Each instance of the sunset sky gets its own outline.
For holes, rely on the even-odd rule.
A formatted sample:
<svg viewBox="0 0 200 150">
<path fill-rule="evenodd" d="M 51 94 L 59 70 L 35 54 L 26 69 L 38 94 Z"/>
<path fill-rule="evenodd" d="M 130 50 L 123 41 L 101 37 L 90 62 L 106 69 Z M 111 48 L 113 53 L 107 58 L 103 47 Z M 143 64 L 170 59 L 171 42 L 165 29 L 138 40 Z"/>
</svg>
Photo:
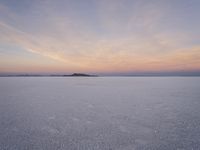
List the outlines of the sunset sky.
<svg viewBox="0 0 200 150">
<path fill-rule="evenodd" d="M 66 73 L 79 72 L 101 74 L 116 74 L 144 72 L 200 72 L 200 0 L 0 0 L 0 73 Z"/>
</svg>

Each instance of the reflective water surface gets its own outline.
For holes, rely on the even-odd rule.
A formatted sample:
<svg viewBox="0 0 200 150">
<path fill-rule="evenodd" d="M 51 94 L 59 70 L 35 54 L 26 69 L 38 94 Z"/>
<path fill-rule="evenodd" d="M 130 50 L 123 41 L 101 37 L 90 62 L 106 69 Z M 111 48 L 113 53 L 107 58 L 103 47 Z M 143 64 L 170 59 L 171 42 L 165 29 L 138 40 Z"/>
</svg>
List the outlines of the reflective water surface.
<svg viewBox="0 0 200 150">
<path fill-rule="evenodd" d="M 0 77 L 0 150 L 161 150 L 200 150 L 200 77 Z"/>
</svg>

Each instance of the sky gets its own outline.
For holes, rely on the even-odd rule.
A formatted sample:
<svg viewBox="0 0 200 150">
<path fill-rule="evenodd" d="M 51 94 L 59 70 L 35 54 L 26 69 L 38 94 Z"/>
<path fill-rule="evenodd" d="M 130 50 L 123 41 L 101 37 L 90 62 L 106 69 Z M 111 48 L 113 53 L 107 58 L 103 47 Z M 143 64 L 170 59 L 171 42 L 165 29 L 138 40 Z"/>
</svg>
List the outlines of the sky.
<svg viewBox="0 0 200 150">
<path fill-rule="evenodd" d="M 0 73 L 68 73 L 79 72 L 101 74 L 131 74 L 143 72 L 200 72 L 200 0 L 0 0 Z"/>
</svg>

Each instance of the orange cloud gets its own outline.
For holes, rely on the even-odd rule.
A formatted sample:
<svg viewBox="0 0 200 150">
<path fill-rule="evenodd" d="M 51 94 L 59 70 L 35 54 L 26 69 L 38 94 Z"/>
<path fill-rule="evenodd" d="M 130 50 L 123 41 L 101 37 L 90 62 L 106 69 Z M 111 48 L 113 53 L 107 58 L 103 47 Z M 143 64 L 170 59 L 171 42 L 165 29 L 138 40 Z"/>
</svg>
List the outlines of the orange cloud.
<svg viewBox="0 0 200 150">
<path fill-rule="evenodd" d="M 4 58 L 9 60 L 7 62 L 0 61 L 0 71 L 16 70 L 21 71 L 64 71 L 86 71 L 91 72 L 138 71 L 186 70 L 200 69 L 200 52 L 199 45 L 187 46 L 189 48 L 184 48 L 186 42 L 190 40 L 186 33 L 172 32 L 174 33 L 157 31 L 155 27 L 159 19 L 164 13 L 160 9 L 156 9 L 156 13 L 151 7 L 144 7 L 141 12 L 139 11 L 135 14 L 129 14 L 125 19 L 127 23 L 120 21 L 116 19 L 117 15 L 126 9 L 122 6 L 120 1 L 113 6 L 112 0 L 108 5 L 104 1 L 98 9 L 100 20 L 103 28 L 109 33 L 101 37 L 98 33 L 93 32 L 87 28 L 82 27 L 85 23 L 81 23 L 76 20 L 73 22 L 68 18 L 56 15 L 54 12 L 48 12 L 49 16 L 50 17 L 45 19 L 50 26 L 41 26 L 42 30 L 41 33 L 31 33 L 18 28 L 14 26 L 5 20 L 0 20 L 0 41 L 9 44 L 14 44 L 34 54 L 39 55 L 46 59 L 44 64 L 44 59 L 33 61 L 29 61 L 24 59 L 18 60 L 15 65 L 10 58 Z M 15 15 L 7 9 L 0 9 L 0 11 L 12 16 L 11 19 L 17 20 L 19 16 Z M 127 24 L 126 28 L 120 27 Z M 103 12 L 105 10 L 111 12 L 109 13 Z M 139 28 L 142 32 L 137 33 Z M 54 60 L 53 64 L 50 62 Z"/>
</svg>

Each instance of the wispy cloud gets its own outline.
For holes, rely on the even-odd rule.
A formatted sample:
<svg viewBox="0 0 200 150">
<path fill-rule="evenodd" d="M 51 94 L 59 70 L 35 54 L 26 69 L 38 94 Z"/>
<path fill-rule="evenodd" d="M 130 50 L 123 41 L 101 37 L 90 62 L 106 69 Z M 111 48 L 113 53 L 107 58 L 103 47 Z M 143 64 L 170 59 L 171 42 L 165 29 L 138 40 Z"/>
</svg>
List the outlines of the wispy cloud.
<svg viewBox="0 0 200 150">
<path fill-rule="evenodd" d="M 60 62 L 68 68 L 74 68 L 74 70 L 99 71 L 105 72 L 118 70 L 122 71 L 147 70 L 161 70 L 200 69 L 200 64 L 199 60 L 200 54 L 199 45 L 188 45 L 186 44 L 194 38 L 186 32 L 173 32 L 159 30 L 160 23 L 167 13 L 163 6 L 158 3 L 153 4 L 136 1 L 133 3 L 130 1 L 114 1 L 95 1 L 94 6 L 97 13 L 95 16 L 98 21 L 95 30 L 87 27 L 92 26 L 91 22 L 84 22 L 77 16 L 76 11 L 72 11 L 70 10 L 57 12 L 60 5 L 56 9 L 51 0 L 32 7 L 31 16 L 27 15 L 23 16 L 16 14 L 4 5 L 0 5 L 0 13 L 5 15 L 0 15 L 0 41 L 6 43 L 13 43 L 32 53 L 35 53 Z M 23 20 L 25 19 L 30 19 L 30 23 L 20 23 L 19 20 Z M 127 10 L 127 6 L 131 9 L 132 10 Z"/>
</svg>

